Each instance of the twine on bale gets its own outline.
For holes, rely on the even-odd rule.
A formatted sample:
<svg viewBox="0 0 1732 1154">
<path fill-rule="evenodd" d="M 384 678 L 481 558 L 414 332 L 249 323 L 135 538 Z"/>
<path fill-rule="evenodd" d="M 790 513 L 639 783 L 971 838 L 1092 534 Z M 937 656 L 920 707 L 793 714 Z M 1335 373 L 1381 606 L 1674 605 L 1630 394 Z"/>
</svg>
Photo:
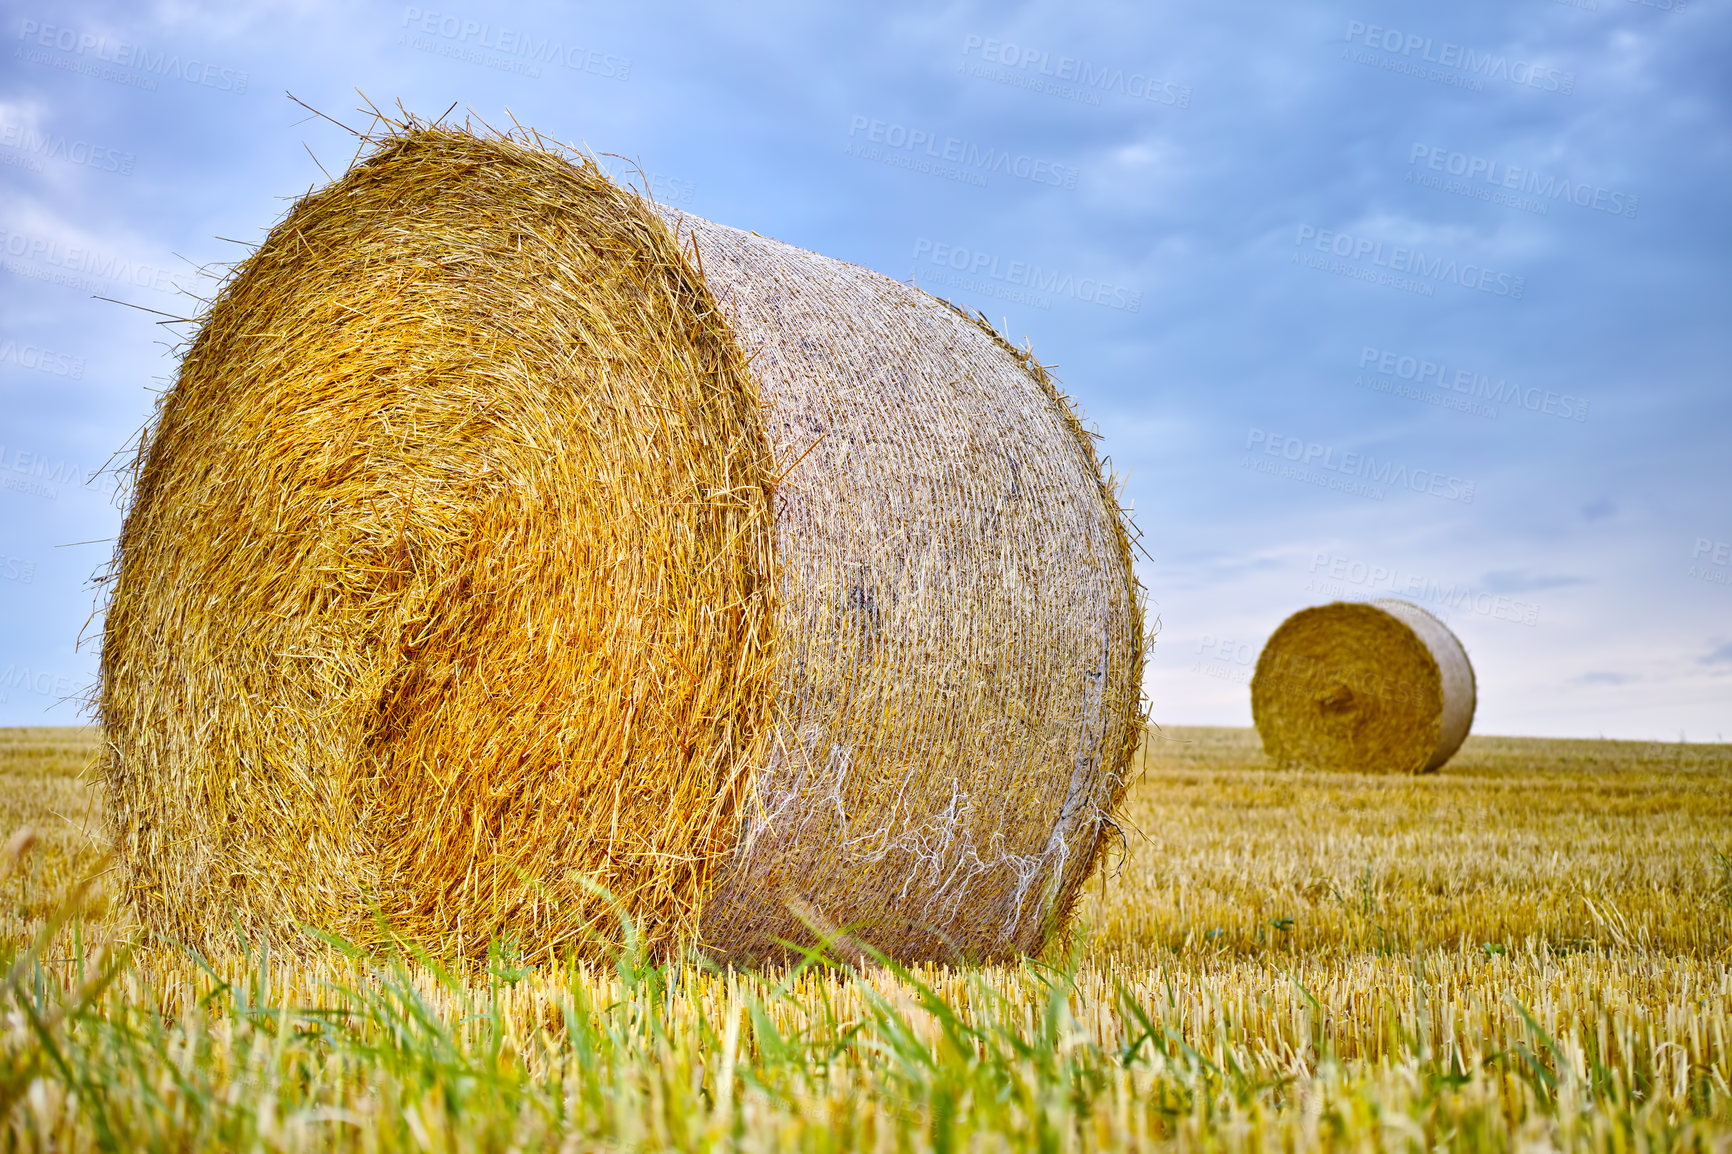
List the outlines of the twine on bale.
<svg viewBox="0 0 1732 1154">
<path fill-rule="evenodd" d="M 1474 674 L 1463 646 L 1440 620 L 1412 603 L 1387 598 L 1366 603 L 1336 602 L 1303 610 L 1285 620 L 1261 650 L 1251 685 L 1253 719 L 1267 754 L 1278 764 L 1334 771 L 1409 773 L 1436 771 L 1458 750 L 1470 728 L 1476 702 Z"/>
<path fill-rule="evenodd" d="M 243 937 L 296 947 L 306 923 L 370 944 L 395 933 L 444 956 L 478 957 L 502 934 L 543 957 L 613 943 L 622 912 L 656 950 L 688 941 L 731 961 L 770 959 L 826 930 L 906 960 L 1006 957 L 1043 948 L 1106 848 L 1141 727 L 1142 618 L 1126 520 L 1075 413 L 1038 362 L 953 307 L 876 273 L 652 206 L 596 168 L 525 137 L 395 124 L 345 176 L 296 203 L 209 307 L 139 451 L 132 502 L 113 562 L 102 658 L 103 772 L 126 893 L 147 927 L 211 951 Z"/>
</svg>

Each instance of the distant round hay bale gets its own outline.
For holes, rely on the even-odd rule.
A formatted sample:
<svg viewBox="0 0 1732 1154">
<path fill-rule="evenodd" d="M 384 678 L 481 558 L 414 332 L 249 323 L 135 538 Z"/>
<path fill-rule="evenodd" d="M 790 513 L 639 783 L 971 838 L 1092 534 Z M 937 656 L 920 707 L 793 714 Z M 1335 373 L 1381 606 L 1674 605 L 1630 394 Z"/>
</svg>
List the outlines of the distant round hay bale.
<svg viewBox="0 0 1732 1154">
<path fill-rule="evenodd" d="M 1251 684 L 1253 718 L 1267 754 L 1278 763 L 1336 771 L 1410 773 L 1438 770 L 1457 750 L 1469 731 L 1476 704 L 1474 673 L 1463 646 L 1440 620 L 1414 604 L 1392 599 L 1364 603 L 1338 602 L 1302 610 L 1285 620 L 1262 649 Z"/>
<path fill-rule="evenodd" d="M 499 935 L 543 955 L 615 941 L 621 911 L 656 948 L 686 940 L 733 961 L 772 957 L 822 931 L 908 959 L 999 958 L 1043 948 L 1107 844 L 1141 726 L 1142 622 L 1125 521 L 1079 421 L 1039 364 L 948 304 L 872 272 L 649 205 L 583 162 L 516 140 L 412 125 L 397 128 L 339 180 L 299 201 L 216 296 L 140 449 L 133 500 L 117 547 L 102 650 L 103 770 L 126 891 L 146 926 L 210 950 L 243 936 L 292 944 L 304 923 L 368 944 L 394 932 L 442 955 L 477 956 Z"/>
</svg>

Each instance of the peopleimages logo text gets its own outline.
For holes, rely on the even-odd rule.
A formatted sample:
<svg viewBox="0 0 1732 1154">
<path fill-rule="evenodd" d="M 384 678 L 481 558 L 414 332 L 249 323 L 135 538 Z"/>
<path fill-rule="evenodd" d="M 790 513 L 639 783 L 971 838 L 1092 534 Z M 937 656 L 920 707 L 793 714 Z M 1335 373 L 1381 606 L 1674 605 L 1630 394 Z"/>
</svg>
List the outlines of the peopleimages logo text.
<svg viewBox="0 0 1732 1154">
<path fill-rule="evenodd" d="M 11 363 L 20 367 L 56 376 L 82 379 L 85 371 L 85 359 L 29 343 L 22 343 L 10 338 L 0 338 L 0 363 Z"/>
<path fill-rule="evenodd" d="M 27 18 L 20 23 L 19 39 L 28 47 L 57 50 L 62 53 L 132 69 L 155 76 L 174 77 L 188 83 L 236 93 L 246 93 L 249 73 L 201 61 L 191 56 L 183 57 L 178 53 L 153 50 L 147 47 L 76 29 L 45 24 Z"/>
<path fill-rule="evenodd" d="M 1428 469 L 1410 469 L 1407 465 L 1298 438 L 1253 427 L 1248 432 L 1245 448 L 1248 452 L 1282 460 L 1303 473 L 1316 472 L 1318 477 L 1336 477 L 1351 484 L 1325 486 L 1358 491 L 1355 485 L 1366 490 L 1363 495 L 1382 500 L 1382 487 L 1401 489 L 1465 503 L 1473 503 L 1476 488 L 1474 482 Z M 1246 457 L 1245 467 L 1256 467 L 1256 455 Z M 1294 479 L 1308 480 L 1312 477 L 1295 475 Z"/>
<path fill-rule="evenodd" d="M 916 241 L 913 254 L 916 261 L 923 259 L 935 265 L 956 270 L 976 278 L 980 277 L 1055 297 L 1070 297 L 1083 302 L 1128 312 L 1139 312 L 1142 293 L 1097 278 L 1081 277 L 1022 261 L 1003 261 L 995 254 L 971 250 L 965 247 L 921 238 Z"/>
<path fill-rule="evenodd" d="M 1537 625 L 1538 604 L 1482 590 L 1457 582 L 1444 582 L 1428 577 L 1403 572 L 1398 568 L 1372 564 L 1352 558 L 1320 551 L 1315 554 L 1311 569 L 1313 578 L 1303 590 L 1310 594 L 1344 600 L 1367 599 L 1393 595 L 1412 601 L 1424 601 L 1449 611 L 1466 612 L 1532 627 Z M 1349 585 L 1361 587 L 1357 590 L 1347 589 Z"/>
<path fill-rule="evenodd" d="M 1512 299 L 1522 299 L 1525 289 L 1525 277 L 1501 272 L 1472 263 L 1459 263 L 1452 258 L 1431 258 L 1419 250 L 1402 246 L 1388 245 L 1381 241 L 1301 224 L 1294 244 L 1304 246 L 1308 240 L 1317 251 L 1357 262 L 1368 258 L 1372 266 L 1424 280 L 1453 282 L 1467 288 Z"/>
<path fill-rule="evenodd" d="M 1477 399 L 1518 406 L 1529 411 L 1579 422 L 1586 421 L 1590 406 L 1589 400 L 1568 394 L 1511 384 L 1506 380 L 1465 368 L 1452 371 L 1445 363 L 1364 345 L 1359 360 L 1359 368 L 1420 386 L 1426 385 Z"/>
<path fill-rule="evenodd" d="M 969 34 L 965 39 L 962 55 L 969 58 L 977 53 L 982 61 L 1034 74 L 1056 83 L 1050 87 L 1054 95 L 1069 95 L 1071 85 L 1077 93 L 1115 92 L 1131 98 L 1181 108 L 1189 107 L 1192 90 L 1187 86 L 1147 73 L 1096 65 L 1076 57 L 1062 56 L 1055 58 L 1048 51 Z"/>
<path fill-rule="evenodd" d="M 21 690 L 42 696 L 63 699 L 72 697 L 79 689 L 79 683 L 67 675 L 44 670 L 34 670 L 13 663 L 0 670 L 0 703 L 10 702 L 10 691 Z"/>
<path fill-rule="evenodd" d="M 1482 79 L 1501 80 L 1565 95 L 1573 94 L 1574 74 L 1522 60 L 1512 60 L 1505 54 L 1478 51 L 1449 41 L 1436 42 L 1431 37 L 1351 20 L 1345 33 L 1348 44 L 1356 42 L 1394 57 L 1451 68 Z"/>
<path fill-rule="evenodd" d="M 1251 643 L 1231 638 L 1219 638 L 1211 633 L 1203 633 L 1196 647 L 1196 656 L 1191 667 L 1191 672 L 1248 685 L 1253 678 L 1253 667 L 1258 651 Z"/>
<path fill-rule="evenodd" d="M 146 264 L 132 262 L 111 253 L 101 253 L 85 247 L 63 245 L 58 240 L 8 231 L 0 226 L 0 266 L 9 272 L 82 289 L 91 288 L 96 278 L 167 292 L 176 290 L 171 271 Z M 51 275 L 37 265 L 44 265 L 65 271 Z"/>
<path fill-rule="evenodd" d="M 849 122 L 850 152 L 856 151 L 856 140 L 861 155 L 878 160 L 869 146 L 876 145 L 943 165 L 957 165 L 960 171 L 983 177 L 995 173 L 1066 189 L 1076 189 L 1080 173 L 1078 168 L 1005 149 L 983 148 L 974 143 L 954 137 L 943 137 L 924 129 L 854 114 Z"/>
<path fill-rule="evenodd" d="M 63 459 L 56 461 L 41 453 L 21 450 L 0 444 L 0 490 L 20 492 L 53 500 L 59 497 L 59 485 L 76 485 L 81 472 L 77 466 Z"/>
<path fill-rule="evenodd" d="M 1691 555 L 1692 563 L 1687 575 L 1713 584 L 1727 585 L 1732 584 L 1732 543 L 1701 537 L 1697 537 Z"/>
<path fill-rule="evenodd" d="M 28 126 L 14 123 L 2 123 L 0 127 L 0 146 L 39 159 L 57 160 L 123 175 L 132 175 L 135 159 L 134 154 L 109 147 L 52 133 L 41 133 Z"/>
<path fill-rule="evenodd" d="M 565 68 L 623 82 L 629 79 L 631 60 L 545 36 L 539 37 L 523 30 L 494 25 L 455 14 L 409 6 L 405 8 L 402 27 L 410 31 L 439 37 L 456 45 L 500 53 L 507 57 L 520 57 L 537 64 L 557 64 Z"/>
<path fill-rule="evenodd" d="M 1724 567 L 1732 566 L 1732 543 L 1717 541 L 1704 537 L 1698 537 L 1691 555 L 1693 560 L 1700 560 L 1706 558 L 1713 564 Z"/>
<path fill-rule="evenodd" d="M 1534 197 L 1541 201 L 1562 202 L 1612 215 L 1636 218 L 1639 205 L 1639 197 L 1585 182 L 1574 182 L 1541 174 L 1530 167 L 1513 166 L 1491 159 L 1470 155 L 1416 142 L 1411 146 L 1409 181 L 1414 179 L 1413 168 L 1422 164 L 1425 169 L 1457 177 L 1473 186 L 1484 184 L 1491 190 L 1503 190 Z"/>
</svg>

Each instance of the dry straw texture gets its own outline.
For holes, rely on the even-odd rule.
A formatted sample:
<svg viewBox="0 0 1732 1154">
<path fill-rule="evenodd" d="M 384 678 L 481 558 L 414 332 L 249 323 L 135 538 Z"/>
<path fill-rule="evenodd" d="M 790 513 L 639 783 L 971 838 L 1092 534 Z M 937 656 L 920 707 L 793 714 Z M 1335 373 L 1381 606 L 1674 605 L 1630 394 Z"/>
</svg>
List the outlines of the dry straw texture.
<svg viewBox="0 0 1732 1154">
<path fill-rule="evenodd" d="M 307 922 L 368 942 L 390 929 L 442 954 L 475 956 L 501 934 L 537 953 L 587 949 L 614 936 L 622 910 L 661 949 L 686 940 L 738 961 L 766 957 L 822 926 L 904 957 L 996 957 L 1042 948 L 1104 848 L 1140 730 L 1141 611 L 1122 513 L 1076 418 L 1039 365 L 948 305 L 874 273 L 691 218 L 662 217 L 599 170 L 528 140 L 397 125 L 337 182 L 302 199 L 217 294 L 138 453 L 135 495 L 117 550 L 103 646 L 104 774 L 126 893 L 148 926 L 211 950 L 245 937 L 290 943 Z"/>
<path fill-rule="evenodd" d="M 1379 600 L 1369 603 L 1338 602 L 1299 611 L 1278 627 L 1260 654 L 1251 686 L 1253 719 L 1268 755 L 1278 763 L 1334 771 L 1413 773 L 1437 770 L 1456 752 L 1469 731 L 1475 707 L 1475 678 L 1464 648 L 1442 622 L 1421 608 L 1400 600 Z"/>
</svg>

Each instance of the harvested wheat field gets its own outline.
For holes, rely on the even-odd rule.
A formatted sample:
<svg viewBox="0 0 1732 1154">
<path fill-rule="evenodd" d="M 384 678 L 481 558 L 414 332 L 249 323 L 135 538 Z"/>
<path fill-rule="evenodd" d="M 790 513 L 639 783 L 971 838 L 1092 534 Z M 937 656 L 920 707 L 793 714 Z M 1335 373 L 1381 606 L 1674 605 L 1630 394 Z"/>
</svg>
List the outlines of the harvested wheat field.
<svg viewBox="0 0 1732 1154">
<path fill-rule="evenodd" d="M 0 816 L 10 834 L 2 886 L 6 977 L 0 1099 L 10 1149 L 603 1149 L 878 1150 L 1277 1149 L 1732 1149 L 1732 747 L 1470 737 L 1443 774 L 1414 776 L 1275 771 L 1252 730 L 1170 729 L 1150 734 L 1126 797 L 1128 850 L 1088 886 L 1069 945 L 1052 946 L 1041 962 L 988 968 L 780 967 L 757 973 L 722 972 L 627 950 L 606 963 L 527 964 L 512 940 L 497 941 L 475 969 L 453 975 L 406 952 L 385 962 L 342 950 L 292 959 L 264 952 L 211 967 L 157 943 L 129 952 L 136 929 L 103 870 L 101 792 L 93 786 L 94 730 L 0 730 Z M 78 878 L 99 872 L 79 905 L 66 904 Z"/>
</svg>

